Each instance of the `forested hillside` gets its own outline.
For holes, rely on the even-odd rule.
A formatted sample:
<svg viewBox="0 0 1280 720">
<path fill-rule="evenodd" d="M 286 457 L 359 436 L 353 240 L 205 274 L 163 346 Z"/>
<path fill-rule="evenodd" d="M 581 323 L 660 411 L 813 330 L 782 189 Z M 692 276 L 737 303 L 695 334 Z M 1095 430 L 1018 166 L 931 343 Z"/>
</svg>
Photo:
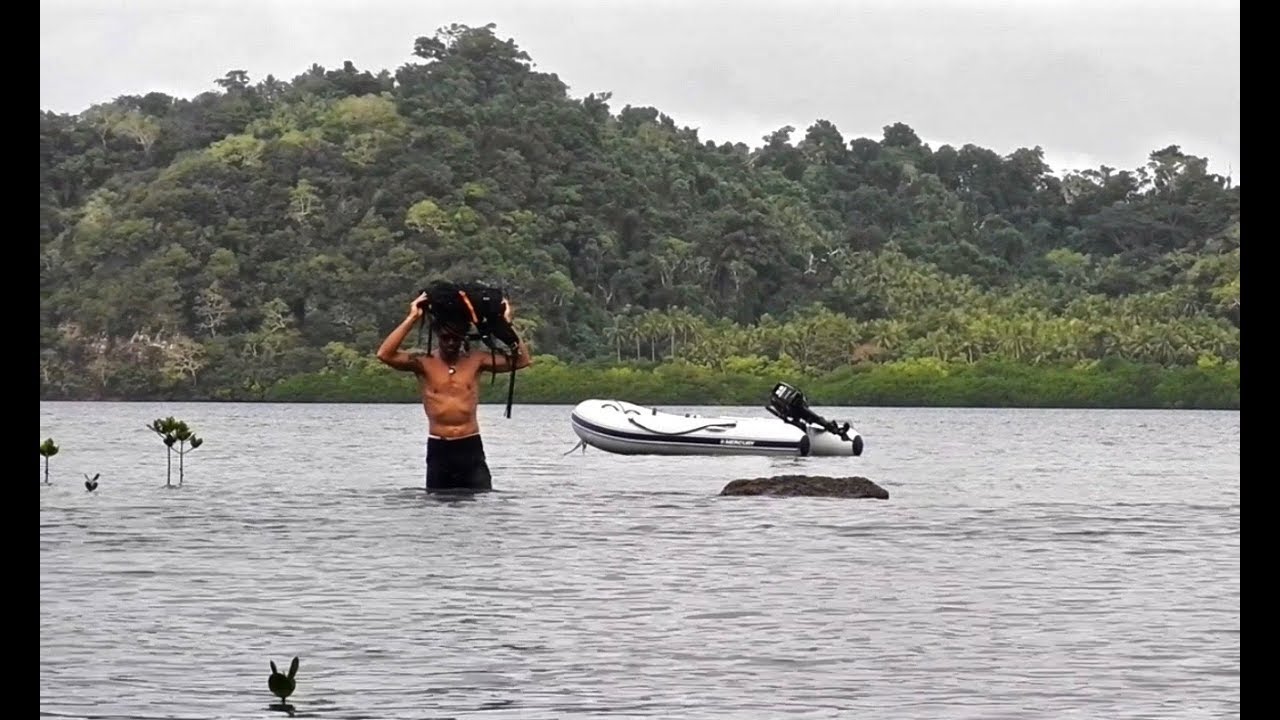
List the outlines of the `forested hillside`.
<svg viewBox="0 0 1280 720">
<path fill-rule="evenodd" d="M 610 107 L 608 92 L 576 96 L 495 29 L 453 26 L 413 43 L 414 60 L 395 70 L 314 67 L 291 81 L 251 77 L 252 68 L 231 70 L 210 91 L 188 99 L 153 93 L 115 98 L 74 116 L 41 112 L 41 378 L 43 398 L 261 398 L 282 380 L 324 371 L 364 373 L 379 342 L 403 316 L 417 291 L 435 278 L 478 279 L 507 287 L 536 353 L 571 363 L 681 360 L 711 369 L 780 359 L 811 374 L 912 359 L 1083 367 L 1103 359 L 1204 368 L 1239 362 L 1240 190 L 1179 146 L 1154 149 L 1143 167 L 1054 175 L 1037 146 L 1004 155 L 975 145 L 928 147 L 911 128 L 887 118 L 880 138 L 847 138 L 821 117 L 805 128 L 780 127 L 754 148 L 702 136 L 652 107 Z"/>
</svg>

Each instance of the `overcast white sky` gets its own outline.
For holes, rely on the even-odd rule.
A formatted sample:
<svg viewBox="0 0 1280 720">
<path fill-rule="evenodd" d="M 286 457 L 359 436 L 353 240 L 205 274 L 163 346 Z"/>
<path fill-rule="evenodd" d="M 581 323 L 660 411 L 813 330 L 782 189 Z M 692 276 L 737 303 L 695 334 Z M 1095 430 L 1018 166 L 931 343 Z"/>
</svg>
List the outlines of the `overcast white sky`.
<svg viewBox="0 0 1280 720">
<path fill-rule="evenodd" d="M 413 39 L 454 22 L 477 26 L 490 22 L 532 56 L 538 70 L 559 74 L 574 96 L 610 90 L 615 113 L 627 104 L 652 105 L 707 139 L 760 145 L 766 133 L 790 123 L 797 139 L 819 117 L 833 122 L 846 138 L 881 137 L 883 126 L 904 121 L 932 146 L 973 143 L 1001 153 L 1041 145 L 1054 172 L 1107 165 L 1124 170 L 1144 164 L 1150 151 L 1172 144 L 1210 160 L 1210 170 L 1240 178 L 1240 3 L 1220 0 L 899 0 L 685 0 L 311 0 L 41 0 L 41 109 L 74 113 L 120 95 L 159 91 L 187 98 L 208 89 L 230 69 L 244 69 L 254 82 L 269 74 L 290 80 L 315 62 L 332 69 L 351 59 L 359 69 L 392 70 L 412 60 Z"/>
</svg>

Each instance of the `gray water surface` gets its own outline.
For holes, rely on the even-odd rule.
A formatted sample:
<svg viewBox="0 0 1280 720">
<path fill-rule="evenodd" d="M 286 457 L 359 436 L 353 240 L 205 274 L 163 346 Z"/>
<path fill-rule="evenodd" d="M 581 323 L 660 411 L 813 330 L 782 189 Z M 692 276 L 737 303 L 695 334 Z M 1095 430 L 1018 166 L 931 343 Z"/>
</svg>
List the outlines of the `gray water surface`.
<svg viewBox="0 0 1280 720">
<path fill-rule="evenodd" d="M 295 654 L 302 659 L 292 702 L 299 717 L 344 718 L 1037 718 L 1231 718 L 1240 716 L 1240 488 L 1238 412 L 816 408 L 825 416 L 851 420 L 868 442 L 861 459 L 630 457 L 576 450 L 566 406 L 484 406 L 480 419 L 497 492 L 462 502 L 431 499 L 422 491 L 425 423 L 418 405 L 323 405 L 43 403 L 40 433 L 62 446 L 50 464 L 52 485 L 40 487 L 41 712 L 47 718 L 272 718 L 268 660 L 284 669 Z M 865 475 L 890 491 L 889 500 L 716 497 L 730 479 L 795 472 Z M 165 447 L 144 425 L 169 414 L 188 421 L 207 443 L 187 456 L 184 486 L 165 489 Z M 766 416 L 764 408 L 665 408 Z M 101 473 L 99 490 L 86 493 L 81 473 Z"/>
</svg>

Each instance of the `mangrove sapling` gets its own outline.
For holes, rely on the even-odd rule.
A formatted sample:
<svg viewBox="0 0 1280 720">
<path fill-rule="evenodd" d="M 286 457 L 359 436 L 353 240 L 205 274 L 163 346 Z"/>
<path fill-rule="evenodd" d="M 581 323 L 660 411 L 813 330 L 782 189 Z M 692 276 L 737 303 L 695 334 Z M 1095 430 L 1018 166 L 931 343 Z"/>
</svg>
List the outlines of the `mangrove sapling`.
<svg viewBox="0 0 1280 720">
<path fill-rule="evenodd" d="M 40 454 L 44 459 L 44 484 L 50 484 L 49 475 L 49 458 L 58 453 L 59 448 L 50 437 L 40 444 Z"/>
<path fill-rule="evenodd" d="M 172 463 L 172 456 L 176 451 L 179 456 L 180 487 L 184 478 L 184 462 L 185 454 L 203 445 L 203 439 L 196 436 L 187 424 L 171 416 L 166 418 L 155 420 L 147 427 L 161 437 L 167 449 L 167 464 L 166 487 L 171 486 Z"/>
</svg>

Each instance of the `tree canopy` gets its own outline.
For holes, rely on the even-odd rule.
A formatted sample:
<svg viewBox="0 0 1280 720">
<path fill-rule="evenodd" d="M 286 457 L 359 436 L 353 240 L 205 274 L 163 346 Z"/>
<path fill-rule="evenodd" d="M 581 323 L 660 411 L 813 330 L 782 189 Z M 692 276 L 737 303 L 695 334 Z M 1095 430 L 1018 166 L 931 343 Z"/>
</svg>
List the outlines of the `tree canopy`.
<svg viewBox="0 0 1280 720">
<path fill-rule="evenodd" d="M 1176 145 L 1154 149 L 1143 167 L 1053 174 L 1039 146 L 1003 155 L 975 145 L 928 147 L 908 125 L 888 121 L 880 138 L 847 138 L 828 120 L 774 130 L 756 147 L 707 139 L 653 107 L 611 107 L 608 91 L 574 98 L 556 74 L 535 70 L 529 55 L 493 27 L 451 26 L 412 42 L 413 60 L 392 71 L 314 66 L 289 82 L 235 68 L 192 99 L 152 93 L 114 98 L 73 115 L 41 112 L 41 369 L 43 397 L 254 397 L 284 378 L 359 363 L 404 315 L 417 290 L 435 279 L 475 279 L 506 287 L 536 351 L 570 362 L 678 359 L 719 368 L 734 358 L 784 359 L 823 373 L 851 365 L 931 357 L 950 362 L 1081 363 L 1113 358 L 1175 366 L 1239 361 L 1240 188 Z"/>
</svg>

